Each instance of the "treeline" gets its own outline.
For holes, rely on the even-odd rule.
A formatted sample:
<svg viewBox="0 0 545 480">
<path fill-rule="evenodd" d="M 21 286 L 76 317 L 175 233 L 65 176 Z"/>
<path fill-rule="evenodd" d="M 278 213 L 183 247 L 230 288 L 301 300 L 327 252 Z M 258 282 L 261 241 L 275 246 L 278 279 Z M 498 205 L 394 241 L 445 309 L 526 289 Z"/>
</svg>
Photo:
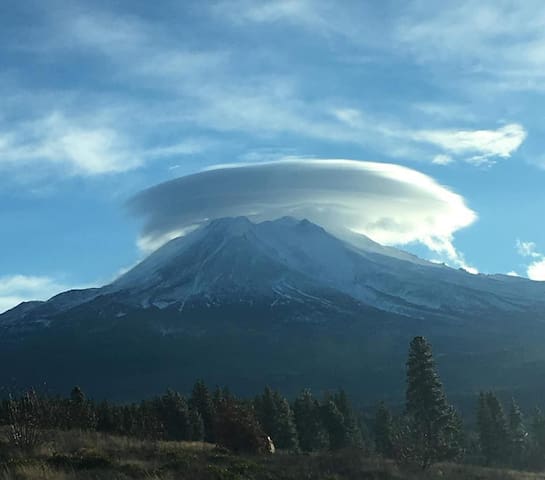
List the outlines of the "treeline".
<svg viewBox="0 0 545 480">
<path fill-rule="evenodd" d="M 482 393 L 477 400 L 477 423 L 473 429 L 465 428 L 460 417 L 448 400 L 436 371 L 430 344 L 422 337 L 415 337 L 410 344 L 407 365 L 406 403 L 402 413 L 394 415 L 383 402 L 379 405 L 373 418 L 363 417 L 354 410 L 346 393 L 342 389 L 317 398 L 306 389 L 291 403 L 277 391 L 267 388 L 252 400 L 237 398 L 225 388 L 210 389 L 201 381 L 196 382 L 189 396 L 169 390 L 163 395 L 135 403 L 120 405 L 105 401 L 98 403 L 86 397 L 80 388 L 74 388 L 68 398 L 41 395 L 33 391 L 0 402 L 0 424 L 7 426 L 12 444 L 21 448 L 32 448 L 40 442 L 44 433 L 51 429 L 78 429 L 130 436 L 151 440 L 202 441 L 213 443 L 236 452 L 269 453 L 277 449 L 293 452 L 312 452 L 328 450 L 357 449 L 392 459 L 400 463 L 410 463 L 425 468 L 438 461 L 459 461 L 492 466 L 507 466 L 523 469 L 545 469 L 545 417 L 538 409 L 527 423 L 514 399 L 507 415 L 500 401 L 492 392 Z"/>
<path fill-rule="evenodd" d="M 153 440 L 204 441 L 220 445 L 236 452 L 264 453 L 276 449 L 307 452 L 325 449 L 334 450 L 350 447 L 363 447 L 361 430 L 355 414 L 344 391 L 328 394 L 318 402 L 309 390 L 304 390 L 292 405 L 278 392 L 266 387 L 263 393 L 252 400 L 237 399 L 227 389 L 217 388 L 212 392 L 202 381 L 198 381 L 187 398 L 177 392 L 169 390 L 163 395 L 136 403 L 118 405 L 105 401 L 97 403 L 87 398 L 78 386 L 73 389 L 69 398 L 45 396 L 31 390 L 20 397 L 5 399 L 0 405 L 0 424 L 9 425 L 12 443 L 24 448 L 31 448 L 39 442 L 41 433 L 50 429 L 76 429 L 123 435 Z"/>
</svg>

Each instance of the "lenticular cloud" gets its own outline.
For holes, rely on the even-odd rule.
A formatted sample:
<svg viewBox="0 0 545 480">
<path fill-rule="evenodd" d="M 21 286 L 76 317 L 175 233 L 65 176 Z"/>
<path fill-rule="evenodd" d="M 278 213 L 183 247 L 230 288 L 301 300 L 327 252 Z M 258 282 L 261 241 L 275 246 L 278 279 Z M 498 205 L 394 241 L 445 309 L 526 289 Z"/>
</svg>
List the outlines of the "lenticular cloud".
<svg viewBox="0 0 545 480">
<path fill-rule="evenodd" d="M 287 215 L 310 220 L 333 232 L 348 228 L 355 232 L 362 233 L 383 244 L 396 245 L 418 242 L 462 265 L 462 261 L 451 244 L 454 232 L 475 222 L 476 214 L 467 207 L 463 198 L 424 174 L 399 165 L 348 160 L 330 160 L 299 159 L 255 164 L 224 165 L 157 185 L 140 193 L 129 202 L 130 209 L 145 221 L 141 244 L 145 248 L 156 247 L 168 239 L 181 234 L 211 219 L 229 216 L 247 216 L 255 221 L 268 220 Z"/>
</svg>

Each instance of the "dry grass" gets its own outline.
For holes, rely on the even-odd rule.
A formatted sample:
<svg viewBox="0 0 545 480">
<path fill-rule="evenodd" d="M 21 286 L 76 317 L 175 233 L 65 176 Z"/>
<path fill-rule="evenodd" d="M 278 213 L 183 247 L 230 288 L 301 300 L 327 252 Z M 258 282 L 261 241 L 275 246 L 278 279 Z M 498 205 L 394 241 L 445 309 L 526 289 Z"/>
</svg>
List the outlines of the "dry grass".
<svg viewBox="0 0 545 480">
<path fill-rule="evenodd" d="M 246 457 L 234 456 L 203 443 L 144 441 L 138 439 L 75 431 L 65 432 L 52 431 L 46 433 L 44 443 L 32 453 L 17 452 L 9 448 L 0 431 L 0 480 L 128 480 L 132 479 L 163 480 L 357 480 L 545 480 L 545 474 L 519 472 L 450 464 L 436 465 L 426 472 L 403 470 L 391 462 L 376 458 L 365 458 L 357 451 L 334 454 L 304 455 L 279 454 L 268 457 Z"/>
</svg>

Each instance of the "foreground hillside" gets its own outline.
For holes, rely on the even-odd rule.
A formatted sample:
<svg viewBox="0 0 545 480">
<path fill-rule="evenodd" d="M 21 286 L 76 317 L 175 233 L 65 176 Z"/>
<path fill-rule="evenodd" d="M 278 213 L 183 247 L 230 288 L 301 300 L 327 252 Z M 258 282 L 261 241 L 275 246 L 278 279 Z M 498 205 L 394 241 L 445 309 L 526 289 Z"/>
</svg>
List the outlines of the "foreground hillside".
<svg viewBox="0 0 545 480">
<path fill-rule="evenodd" d="M 4 432 L 0 432 L 0 479 L 5 480 L 81 480 L 143 479 L 166 480 L 174 479 L 187 480 L 345 480 L 403 480 L 429 479 L 460 480 L 530 480 L 545 479 L 545 474 L 537 474 L 450 464 L 438 464 L 426 472 L 401 468 L 378 457 L 367 456 L 361 451 L 347 451 L 336 453 L 323 453 L 308 455 L 279 453 L 274 455 L 252 456 L 235 455 L 206 443 L 168 442 L 143 441 L 124 437 L 77 431 L 51 431 L 43 444 L 31 453 L 20 453 L 10 450 Z"/>
</svg>

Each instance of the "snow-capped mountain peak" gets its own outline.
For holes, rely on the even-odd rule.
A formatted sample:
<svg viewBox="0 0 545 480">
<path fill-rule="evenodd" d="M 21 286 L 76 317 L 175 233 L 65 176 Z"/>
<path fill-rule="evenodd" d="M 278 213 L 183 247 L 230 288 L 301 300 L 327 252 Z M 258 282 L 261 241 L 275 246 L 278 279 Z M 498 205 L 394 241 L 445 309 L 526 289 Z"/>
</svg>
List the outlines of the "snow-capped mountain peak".
<svg viewBox="0 0 545 480">
<path fill-rule="evenodd" d="M 525 280 L 516 282 L 497 276 L 469 275 L 464 272 L 428 262 L 394 248 L 383 246 L 362 235 L 344 231 L 336 236 L 307 220 L 285 217 L 255 224 L 245 217 L 215 219 L 184 236 L 170 241 L 111 284 L 99 289 L 68 292 L 56 296 L 48 302 L 23 305 L 0 317 L 0 323 L 9 319 L 11 324 L 19 318 L 50 318 L 61 312 L 98 301 L 135 308 L 171 308 L 181 311 L 192 303 L 220 305 L 235 302 L 261 302 L 273 308 L 289 301 L 308 305 L 317 302 L 335 303 L 334 298 L 341 296 L 383 310 L 415 317 L 445 315 L 457 317 L 484 310 L 523 311 L 545 307 L 545 285 Z"/>
</svg>

